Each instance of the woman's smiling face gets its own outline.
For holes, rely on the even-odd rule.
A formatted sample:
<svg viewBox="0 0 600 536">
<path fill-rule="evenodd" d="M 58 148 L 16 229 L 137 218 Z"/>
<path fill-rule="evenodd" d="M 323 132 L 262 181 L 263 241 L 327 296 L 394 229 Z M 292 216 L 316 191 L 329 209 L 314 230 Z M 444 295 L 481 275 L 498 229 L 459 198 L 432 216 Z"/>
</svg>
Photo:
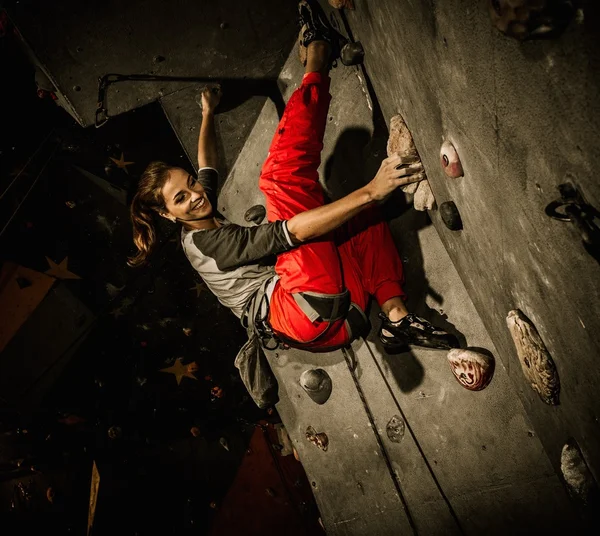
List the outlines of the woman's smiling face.
<svg viewBox="0 0 600 536">
<path fill-rule="evenodd" d="M 207 218 L 212 215 L 213 209 L 209 200 L 203 187 L 196 179 L 185 170 L 179 168 L 175 168 L 170 171 L 168 179 L 162 189 L 162 193 L 165 202 L 166 212 L 163 216 L 174 221 L 176 219 L 183 222 L 188 221 L 195 221 Z"/>
</svg>

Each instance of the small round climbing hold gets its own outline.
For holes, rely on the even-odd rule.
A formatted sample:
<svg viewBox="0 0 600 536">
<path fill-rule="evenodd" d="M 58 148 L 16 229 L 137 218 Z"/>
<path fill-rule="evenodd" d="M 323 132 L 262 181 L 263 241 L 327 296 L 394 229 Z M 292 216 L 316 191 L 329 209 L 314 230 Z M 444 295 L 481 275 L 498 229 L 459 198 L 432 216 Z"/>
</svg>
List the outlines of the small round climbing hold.
<svg viewBox="0 0 600 536">
<path fill-rule="evenodd" d="M 439 208 L 439 211 L 442 219 L 447 228 L 454 231 L 462 230 L 463 226 L 462 221 L 460 214 L 456 205 L 453 201 L 449 201 L 441 204 Z"/>
<path fill-rule="evenodd" d="M 312 426 L 308 426 L 306 433 L 306 438 L 312 443 L 319 448 L 325 452 L 328 450 L 329 440 L 327 434 L 324 432 L 317 432 Z M 315 486 L 317 484 L 312 484 Z"/>
<path fill-rule="evenodd" d="M 485 353 L 468 349 L 453 349 L 448 352 L 447 356 L 452 372 L 460 384 L 465 388 L 472 391 L 479 391 L 485 388 L 490 382 L 494 373 L 495 365 L 494 358 Z"/>
<path fill-rule="evenodd" d="M 403 419 L 398 415 L 394 415 L 387 424 L 386 429 L 387 435 L 390 440 L 396 443 L 400 443 L 400 442 L 404 436 L 405 430 L 405 423 Z"/>
<path fill-rule="evenodd" d="M 303 372 L 300 377 L 300 384 L 302 387 L 312 400 L 318 404 L 324 404 L 330 397 L 332 390 L 332 382 L 330 377 L 324 369 L 310 369 Z"/>
<path fill-rule="evenodd" d="M 343 46 L 340 53 L 340 57 L 342 62 L 345 66 L 350 66 L 359 65 L 363 63 L 365 54 L 364 48 L 360 42 L 349 42 Z"/>
<path fill-rule="evenodd" d="M 264 206 L 260 205 L 254 205 L 245 212 L 244 218 L 246 222 L 253 223 L 257 225 L 262 222 L 266 215 L 266 210 Z"/>
<path fill-rule="evenodd" d="M 440 156 L 440 162 L 446 175 L 451 178 L 457 178 L 463 176 L 463 170 L 461 162 L 457 152 L 455 148 L 451 142 L 446 141 L 441 145 Z"/>
</svg>

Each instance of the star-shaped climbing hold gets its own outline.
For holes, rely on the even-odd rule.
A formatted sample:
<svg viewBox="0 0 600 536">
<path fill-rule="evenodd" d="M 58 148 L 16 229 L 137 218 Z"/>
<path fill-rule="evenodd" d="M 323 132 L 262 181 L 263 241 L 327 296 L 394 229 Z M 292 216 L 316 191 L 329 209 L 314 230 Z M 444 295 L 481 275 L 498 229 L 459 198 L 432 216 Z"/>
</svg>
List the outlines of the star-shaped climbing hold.
<svg viewBox="0 0 600 536">
<path fill-rule="evenodd" d="M 174 364 L 172 366 L 159 370 L 162 372 L 174 374 L 178 385 L 180 384 L 183 377 L 187 377 L 192 379 L 197 380 L 197 379 L 191 371 L 192 367 L 188 365 L 184 365 L 181 358 L 177 358 Z"/>
<path fill-rule="evenodd" d="M 201 294 L 206 288 L 202 283 L 195 283 L 195 286 L 191 287 L 192 288 L 188 289 L 196 292 L 196 296 L 199 297 Z"/>
<path fill-rule="evenodd" d="M 68 263 L 68 256 L 63 259 L 58 265 L 48 257 L 46 255 L 46 259 L 50 267 L 45 273 L 58 279 L 81 279 L 79 276 L 71 272 L 67 269 Z"/>
<path fill-rule="evenodd" d="M 127 166 L 135 163 L 136 162 L 129 161 L 125 161 L 124 158 L 124 154 L 122 151 L 120 159 L 116 159 L 112 157 L 109 158 L 115 163 L 115 164 L 119 169 L 123 169 L 127 174 L 128 172 Z"/>
</svg>

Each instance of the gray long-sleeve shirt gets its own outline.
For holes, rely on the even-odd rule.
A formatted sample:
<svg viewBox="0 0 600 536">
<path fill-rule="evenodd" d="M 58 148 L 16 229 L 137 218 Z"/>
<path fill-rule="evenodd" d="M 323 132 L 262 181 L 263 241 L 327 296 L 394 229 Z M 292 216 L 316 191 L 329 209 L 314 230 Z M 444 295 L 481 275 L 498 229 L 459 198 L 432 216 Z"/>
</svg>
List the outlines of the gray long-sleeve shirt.
<svg viewBox="0 0 600 536">
<path fill-rule="evenodd" d="M 181 239 L 184 251 L 193 267 L 197 270 L 209 289 L 213 292 L 222 304 L 230 308 L 239 318 L 248 300 L 266 279 L 272 279 L 275 275 L 272 256 L 288 250 L 294 247 L 289 235 L 286 221 L 278 221 L 247 228 L 220 219 L 221 226 L 215 229 L 185 231 L 182 227 Z M 215 194 L 218 175 L 215 169 L 203 168 L 198 171 L 198 179 L 204 186 L 212 206 L 216 207 Z"/>
</svg>

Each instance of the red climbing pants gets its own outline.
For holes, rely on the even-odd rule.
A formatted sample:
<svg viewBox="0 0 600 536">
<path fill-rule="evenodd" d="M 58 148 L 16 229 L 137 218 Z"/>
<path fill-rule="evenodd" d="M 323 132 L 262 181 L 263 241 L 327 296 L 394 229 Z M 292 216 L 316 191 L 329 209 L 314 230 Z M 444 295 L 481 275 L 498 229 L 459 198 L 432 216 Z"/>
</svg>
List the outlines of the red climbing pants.
<svg viewBox="0 0 600 536">
<path fill-rule="evenodd" d="M 352 301 L 365 311 L 371 295 L 380 305 L 392 297 L 403 296 L 403 268 L 387 224 L 374 207 L 364 211 L 330 235 L 321 238 L 279 255 L 275 269 L 280 278 L 271 297 L 269 322 L 273 330 L 299 342 L 302 346 L 314 351 L 348 344 L 349 336 L 343 319 L 337 320 L 328 328 L 325 321 L 311 322 L 291 294 L 303 291 L 309 291 L 327 294 L 337 294 L 348 288 Z M 301 85 L 291 96 L 271 144 L 268 157 L 262 168 L 259 185 L 265 197 L 268 221 L 288 220 L 298 213 L 324 205 L 324 195 L 318 176 L 324 134 L 331 97 L 329 91 L 330 80 L 328 76 L 314 72 L 305 75 Z"/>
</svg>

